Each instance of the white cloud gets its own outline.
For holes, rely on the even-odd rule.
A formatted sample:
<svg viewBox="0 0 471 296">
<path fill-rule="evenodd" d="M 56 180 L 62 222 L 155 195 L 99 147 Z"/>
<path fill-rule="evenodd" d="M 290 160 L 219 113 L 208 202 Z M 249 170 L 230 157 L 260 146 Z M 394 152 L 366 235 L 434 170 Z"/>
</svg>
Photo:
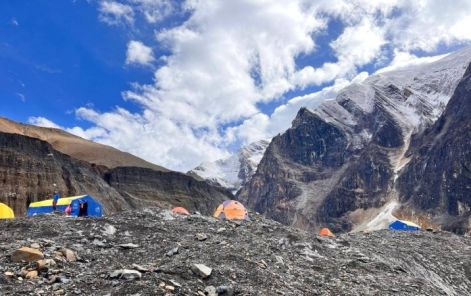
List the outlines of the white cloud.
<svg viewBox="0 0 471 296">
<path fill-rule="evenodd" d="M 94 122 L 103 133 L 90 137 L 94 140 L 98 142 L 120 148 L 125 151 L 129 151 L 142 157 L 147 160 L 166 165 L 174 169 L 185 170 L 190 167 L 199 163 L 199 160 L 210 158 L 220 158 L 228 155 L 228 153 L 217 147 L 217 135 L 214 139 L 211 134 L 207 133 L 200 135 L 189 127 L 179 124 L 167 119 L 157 116 L 153 112 L 146 111 L 142 114 L 135 114 L 131 113 L 126 110 L 119 108 L 113 112 L 99 113 L 91 109 L 85 108 L 81 108 L 76 111 L 78 117 Z M 90 134 L 89 129 L 83 132 Z"/>
<path fill-rule="evenodd" d="M 316 68 L 308 65 L 294 75 L 292 80 L 294 84 L 304 87 L 311 85 L 317 85 L 340 78 L 356 74 L 356 68 L 367 64 L 377 59 L 381 56 L 381 50 L 386 41 L 384 38 L 384 30 L 376 26 L 372 19 L 366 17 L 361 21 L 354 25 L 346 27 L 341 35 L 330 44 L 337 58 L 337 62 L 328 62 L 323 64 L 322 67 Z"/>
<path fill-rule="evenodd" d="M 156 23 L 162 20 L 173 12 L 174 12 L 176 4 L 170 0 L 129 0 L 130 3 L 136 6 L 136 9 L 141 12 L 144 16 L 147 22 L 152 23 Z"/>
<path fill-rule="evenodd" d="M 338 59 L 341 64 L 362 66 L 377 58 L 381 51 L 381 47 L 387 42 L 384 39 L 384 31 L 374 23 L 374 21 L 368 18 L 364 18 L 361 22 L 354 26 L 347 27 L 344 31 L 335 41 L 331 43 L 331 46 L 335 52 Z"/>
<path fill-rule="evenodd" d="M 368 74 L 357 73 L 362 66 L 389 62 L 388 57 L 393 53 L 394 57 L 391 63 L 384 71 L 434 60 L 416 56 L 411 50 L 431 52 L 441 44 L 451 45 L 471 41 L 471 1 L 457 0 L 452 4 L 437 0 L 408 1 L 404 0 L 270 0 L 248 1 L 187 0 L 179 7 L 170 0 L 123 0 L 119 3 L 115 1 L 101 1 L 100 18 L 109 24 L 132 23 L 140 17 L 153 27 L 170 14 L 189 15 L 184 23 L 165 29 L 155 28 L 157 40 L 170 54 L 154 57 L 152 49 L 137 41 L 130 41 L 126 63 L 150 64 L 157 58 L 165 63 L 153 73 L 155 83 L 148 85 L 133 84 L 133 88 L 123 93 L 124 99 L 137 103 L 143 111 L 135 114 L 120 108 L 103 113 L 97 112 L 91 108 L 79 108 L 76 115 L 94 124 L 92 129 L 73 128 L 73 132 L 103 143 L 112 145 L 173 169 L 186 170 L 205 160 L 213 160 L 227 154 L 227 147 L 235 143 L 246 142 L 273 136 L 287 128 L 301 106 L 314 107 L 324 100 L 334 98 L 339 90 L 350 83 L 351 79 L 361 80 Z M 331 19 L 342 23 L 341 31 L 337 38 L 322 48 L 316 41 L 317 37 L 330 32 L 326 27 Z M 320 51 L 330 51 L 335 58 L 317 66 L 306 64 L 301 66 L 296 63 L 298 56 L 315 56 Z M 323 84 L 328 86 L 315 93 L 293 98 L 284 103 L 277 103 L 277 99 L 288 92 Z M 258 107 L 260 103 L 279 104 L 272 114 L 265 114 Z"/>
<path fill-rule="evenodd" d="M 392 42 L 400 49 L 404 51 L 414 50 L 418 49 L 426 51 L 432 51 L 441 43 L 449 45 L 455 42 L 467 41 L 471 40 L 471 1 L 467 0 L 458 0 L 451 2 L 436 0 L 418 0 L 414 1 L 401 1 L 399 6 L 401 13 L 398 17 L 391 18 L 386 21 L 385 26 L 391 36 Z"/>
<path fill-rule="evenodd" d="M 17 93 L 16 94 L 22 102 L 26 102 L 26 96 L 22 93 L 19 92 Z"/>
<path fill-rule="evenodd" d="M 433 56 L 419 57 L 410 53 L 401 51 L 396 49 L 394 52 L 394 57 L 388 66 L 380 69 L 375 73 L 381 73 L 389 71 L 396 70 L 410 66 L 430 63 L 438 60 L 446 56 L 446 54 Z"/>
<path fill-rule="evenodd" d="M 94 139 L 98 137 L 104 136 L 106 132 L 104 129 L 97 127 L 93 127 L 85 130 L 80 127 L 66 128 L 57 124 L 50 120 L 46 118 L 42 117 L 28 117 L 28 123 L 38 126 L 48 128 L 62 129 L 70 133 L 85 139 Z"/>
<path fill-rule="evenodd" d="M 346 87 L 352 83 L 360 83 L 368 77 L 368 72 L 361 72 L 351 80 L 341 79 L 336 80 L 332 86 L 325 87 L 319 91 L 302 96 L 295 97 L 291 99 L 285 104 L 278 106 L 270 116 L 260 113 L 246 120 L 240 125 L 229 130 L 228 135 L 229 139 L 235 138 L 242 140 L 243 143 L 250 143 L 259 140 L 269 138 L 288 129 L 300 108 L 304 107 L 312 109 L 316 108 L 319 104 L 326 100 L 335 99 L 339 91 Z"/>
<path fill-rule="evenodd" d="M 123 23 L 126 24 L 132 24 L 134 21 L 134 12 L 131 6 L 127 5 L 114 1 L 105 1 L 100 2 L 99 8 L 100 14 L 100 20 L 110 25 L 118 25 Z"/>
<path fill-rule="evenodd" d="M 153 49 L 145 45 L 142 42 L 133 40 L 128 43 L 126 58 L 126 64 L 130 64 L 134 63 L 138 64 L 147 65 L 151 64 L 155 59 L 153 55 Z"/>
<path fill-rule="evenodd" d="M 37 126 L 49 128 L 63 129 L 63 128 L 50 120 L 46 118 L 42 117 L 30 117 L 28 120 L 29 123 Z"/>
</svg>

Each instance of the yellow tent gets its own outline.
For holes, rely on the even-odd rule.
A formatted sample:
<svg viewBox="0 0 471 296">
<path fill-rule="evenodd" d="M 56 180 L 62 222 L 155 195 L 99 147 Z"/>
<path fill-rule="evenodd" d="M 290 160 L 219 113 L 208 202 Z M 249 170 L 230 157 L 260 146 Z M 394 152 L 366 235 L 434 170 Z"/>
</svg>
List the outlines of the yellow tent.
<svg viewBox="0 0 471 296">
<path fill-rule="evenodd" d="M 7 219 L 14 218 L 15 216 L 13 210 L 5 204 L 1 203 L 0 204 L 0 219 Z"/>
</svg>

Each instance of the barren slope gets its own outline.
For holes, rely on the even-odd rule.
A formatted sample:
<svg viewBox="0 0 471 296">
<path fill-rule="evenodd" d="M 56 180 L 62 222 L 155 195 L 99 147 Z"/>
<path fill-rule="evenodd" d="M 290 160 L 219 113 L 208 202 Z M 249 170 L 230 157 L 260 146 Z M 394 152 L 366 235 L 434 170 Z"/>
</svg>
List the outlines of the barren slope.
<svg viewBox="0 0 471 296">
<path fill-rule="evenodd" d="M 123 166 L 148 168 L 159 171 L 170 171 L 163 167 L 153 164 L 128 153 L 119 150 L 109 146 L 100 144 L 78 137 L 59 129 L 51 128 L 46 128 L 23 124 L 19 123 L 0 117 L 0 132 L 13 133 L 40 139 L 49 143 L 57 150 L 63 153 L 71 156 L 77 159 L 85 161 L 91 164 L 101 165 L 110 168 L 114 168 Z"/>
</svg>

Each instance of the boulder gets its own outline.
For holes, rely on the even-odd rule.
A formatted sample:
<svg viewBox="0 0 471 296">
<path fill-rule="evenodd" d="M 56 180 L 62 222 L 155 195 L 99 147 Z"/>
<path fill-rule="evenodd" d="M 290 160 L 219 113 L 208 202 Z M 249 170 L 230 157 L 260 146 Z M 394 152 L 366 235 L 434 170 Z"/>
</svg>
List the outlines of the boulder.
<svg viewBox="0 0 471 296">
<path fill-rule="evenodd" d="M 44 258 L 44 256 L 42 252 L 36 249 L 35 249 L 28 247 L 23 247 L 21 248 L 16 250 L 12 253 L 11 258 L 12 261 L 17 263 L 20 262 L 33 262 Z"/>
</svg>

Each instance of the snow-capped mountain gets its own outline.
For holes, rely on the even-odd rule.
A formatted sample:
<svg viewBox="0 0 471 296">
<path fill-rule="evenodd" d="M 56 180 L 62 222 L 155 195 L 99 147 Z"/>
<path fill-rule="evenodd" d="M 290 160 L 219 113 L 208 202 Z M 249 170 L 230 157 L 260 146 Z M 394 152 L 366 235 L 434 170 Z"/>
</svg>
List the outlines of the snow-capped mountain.
<svg viewBox="0 0 471 296">
<path fill-rule="evenodd" d="M 431 63 L 411 66 L 398 70 L 376 74 L 359 83 L 355 83 L 342 90 L 335 99 L 326 101 L 313 109 L 303 108 L 299 111 L 290 128 L 284 133 L 273 138 L 252 178 L 239 192 L 239 197 L 251 208 L 283 223 L 309 229 L 317 229 L 324 224 L 337 231 L 350 231 L 372 219 L 392 204 L 398 210 L 417 209 L 422 212 L 426 202 L 419 207 L 418 203 L 406 205 L 405 187 L 414 186 L 414 181 L 400 179 L 411 158 L 410 152 L 419 136 L 432 126 L 442 114 L 471 60 L 471 46 Z M 406 185 L 398 186 L 399 179 Z M 421 196 L 423 201 L 431 197 Z"/>
<path fill-rule="evenodd" d="M 255 172 L 258 164 L 262 158 L 267 146 L 268 146 L 269 142 L 265 140 L 261 140 L 243 147 L 236 153 L 226 158 L 211 162 L 204 162 L 189 172 L 189 174 L 194 174 L 214 184 L 236 191 L 247 182 Z"/>
</svg>

